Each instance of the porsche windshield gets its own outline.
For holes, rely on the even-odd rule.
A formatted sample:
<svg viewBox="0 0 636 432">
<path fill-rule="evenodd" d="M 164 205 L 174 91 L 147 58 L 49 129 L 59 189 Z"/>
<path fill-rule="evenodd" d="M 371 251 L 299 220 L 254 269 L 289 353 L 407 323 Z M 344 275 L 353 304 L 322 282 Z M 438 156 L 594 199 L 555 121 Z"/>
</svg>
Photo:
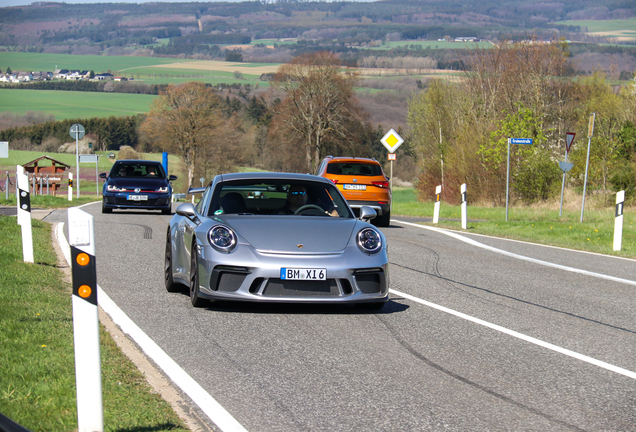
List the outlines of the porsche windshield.
<svg viewBox="0 0 636 432">
<path fill-rule="evenodd" d="M 338 190 L 331 184 L 319 182 L 297 181 L 282 181 L 242 180 L 238 181 L 225 182 L 218 184 L 212 198 L 210 209 L 211 215 L 236 214 L 323 216 L 350 218 L 354 217 Z"/>
</svg>

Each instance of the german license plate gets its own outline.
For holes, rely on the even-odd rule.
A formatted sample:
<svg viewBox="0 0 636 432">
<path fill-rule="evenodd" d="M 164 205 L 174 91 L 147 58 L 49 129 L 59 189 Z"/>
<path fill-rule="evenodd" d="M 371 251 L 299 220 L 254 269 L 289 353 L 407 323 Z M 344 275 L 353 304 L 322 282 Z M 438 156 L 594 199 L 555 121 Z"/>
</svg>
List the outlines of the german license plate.
<svg viewBox="0 0 636 432">
<path fill-rule="evenodd" d="M 281 268 L 280 273 L 280 279 L 289 280 L 326 280 L 326 269 L 296 268 Z"/>
<path fill-rule="evenodd" d="M 344 184 L 343 187 L 344 190 L 366 190 L 366 185 L 354 184 Z"/>
<path fill-rule="evenodd" d="M 128 195 L 127 199 L 129 200 L 136 201 L 146 201 L 148 200 L 148 196 L 146 195 Z"/>
</svg>

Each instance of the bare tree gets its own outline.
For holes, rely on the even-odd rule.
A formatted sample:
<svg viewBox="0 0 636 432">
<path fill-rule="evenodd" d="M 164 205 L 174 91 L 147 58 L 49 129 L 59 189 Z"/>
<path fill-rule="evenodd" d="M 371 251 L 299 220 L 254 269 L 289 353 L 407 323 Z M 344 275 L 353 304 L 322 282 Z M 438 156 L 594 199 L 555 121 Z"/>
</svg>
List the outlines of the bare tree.
<svg viewBox="0 0 636 432">
<path fill-rule="evenodd" d="M 280 66 L 275 78 L 275 85 L 286 93 L 286 97 L 277 109 L 274 123 L 289 131 L 302 146 L 306 167 L 313 172 L 319 162 L 325 139 L 335 136 L 344 139 L 347 135 L 345 119 L 357 116 L 359 111 L 354 98 L 354 86 L 358 79 L 357 72 L 343 70 L 338 65 L 338 58 L 330 52 L 298 56 L 291 63 Z"/>
<path fill-rule="evenodd" d="M 212 144 L 215 139 L 215 130 L 220 122 L 221 112 L 220 107 L 221 101 L 210 88 L 199 82 L 190 82 L 177 86 L 171 85 L 154 101 L 146 120 L 141 127 L 142 131 L 149 137 L 156 140 L 165 149 L 176 151 L 182 156 L 188 173 L 188 185 L 192 187 L 197 157 L 200 149 Z"/>
</svg>

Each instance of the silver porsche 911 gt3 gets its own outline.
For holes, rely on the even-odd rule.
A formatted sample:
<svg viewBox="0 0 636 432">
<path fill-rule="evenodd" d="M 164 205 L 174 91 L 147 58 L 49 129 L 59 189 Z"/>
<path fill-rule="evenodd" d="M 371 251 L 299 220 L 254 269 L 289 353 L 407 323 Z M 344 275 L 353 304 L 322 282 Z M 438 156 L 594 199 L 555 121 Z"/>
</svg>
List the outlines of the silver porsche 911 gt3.
<svg viewBox="0 0 636 432">
<path fill-rule="evenodd" d="M 206 188 L 192 189 L 191 193 L 202 193 L 198 204 L 184 203 L 179 206 L 168 227 L 165 256 L 165 280 L 167 291 L 174 292 L 189 289 L 192 304 L 196 307 L 202 306 L 206 300 L 224 300 L 262 302 L 328 303 L 353 303 L 372 308 L 381 308 L 388 298 L 388 260 L 386 239 L 382 232 L 368 222 L 376 215 L 374 209 L 362 207 L 358 220 L 341 194 L 330 180 L 312 175 L 281 173 L 235 173 L 216 176 Z"/>
</svg>

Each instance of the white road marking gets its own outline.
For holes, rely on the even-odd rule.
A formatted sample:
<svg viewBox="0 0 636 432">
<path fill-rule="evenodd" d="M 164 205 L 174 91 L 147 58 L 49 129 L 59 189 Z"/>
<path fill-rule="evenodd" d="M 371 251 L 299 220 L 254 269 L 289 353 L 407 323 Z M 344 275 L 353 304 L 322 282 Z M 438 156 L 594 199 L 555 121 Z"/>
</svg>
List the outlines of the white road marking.
<svg viewBox="0 0 636 432">
<path fill-rule="evenodd" d="M 107 295 L 98 284 L 98 304 L 124 332 L 130 336 L 141 348 L 170 378 L 183 392 L 187 394 L 208 417 L 224 432 L 247 432 L 245 428 L 236 420 L 208 393 L 173 360 L 124 313 Z M 66 260 L 70 264 L 71 259 L 69 246 L 63 231 L 63 223 L 58 223 L 55 228 L 55 234 Z"/>
<path fill-rule="evenodd" d="M 460 312 L 451 309 L 419 298 L 390 288 L 391 293 L 412 301 L 472 322 L 539 346 L 625 376 L 636 380 L 636 373 L 573 351 L 558 346 L 523 334 Z M 591 276 L 598 277 L 632 285 L 636 285 L 636 281 L 628 280 L 559 265 L 531 258 L 494 248 L 477 242 L 452 232 L 436 228 L 394 220 L 391 221 L 420 228 L 432 230 L 458 239 L 475 246 L 484 248 L 491 251 L 513 257 L 544 265 Z"/>
<path fill-rule="evenodd" d="M 532 258 L 506 251 L 483 244 L 454 232 L 438 228 L 395 220 L 391 220 L 394 222 L 403 224 L 423 229 L 431 230 L 457 239 L 461 241 L 486 250 L 537 264 L 555 268 L 562 270 L 607 280 L 620 283 L 636 286 L 636 281 L 593 272 L 553 263 Z"/>
<path fill-rule="evenodd" d="M 503 327 L 436 304 L 396 290 L 390 289 L 389 291 L 394 294 L 403 297 L 407 299 L 438 310 L 458 317 L 489 328 L 531 343 L 594 365 L 625 376 L 636 380 L 636 373 L 584 355 L 540 340 Z"/>
</svg>

